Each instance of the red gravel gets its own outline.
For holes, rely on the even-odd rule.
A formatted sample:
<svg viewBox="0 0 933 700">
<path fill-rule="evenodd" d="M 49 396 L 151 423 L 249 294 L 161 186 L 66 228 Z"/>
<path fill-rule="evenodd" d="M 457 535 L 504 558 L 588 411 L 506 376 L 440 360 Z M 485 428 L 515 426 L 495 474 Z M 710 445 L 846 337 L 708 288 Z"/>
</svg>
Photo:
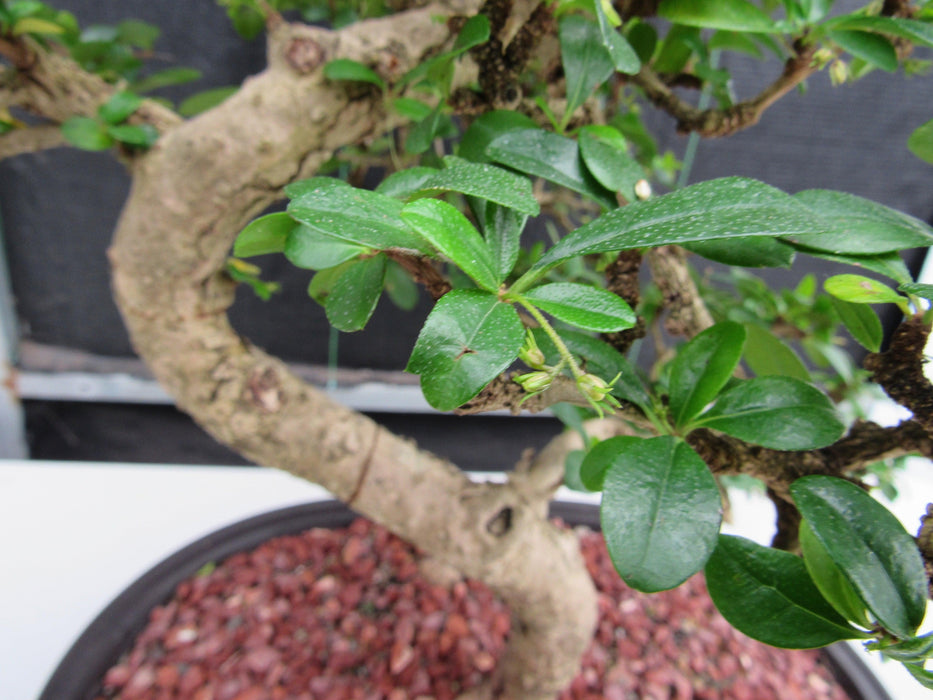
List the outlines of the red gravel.
<svg viewBox="0 0 933 700">
<path fill-rule="evenodd" d="M 344 530 L 317 529 L 272 540 L 253 551 L 235 555 L 214 569 L 179 584 L 174 599 L 150 612 L 150 622 L 129 653 L 107 672 L 98 699 L 149 700 L 446 700 L 488 678 L 503 650 L 510 625 L 508 610 L 482 584 L 463 580 L 448 588 L 429 583 L 419 575 L 417 552 L 396 537 L 362 519 Z M 599 592 L 600 624 L 581 671 L 560 700 L 797 700 L 843 700 L 847 697 L 813 651 L 784 651 L 761 645 L 733 630 L 714 610 L 700 575 L 673 591 L 645 596 L 626 587 L 612 568 L 600 534 L 581 534 L 581 547 Z"/>
</svg>

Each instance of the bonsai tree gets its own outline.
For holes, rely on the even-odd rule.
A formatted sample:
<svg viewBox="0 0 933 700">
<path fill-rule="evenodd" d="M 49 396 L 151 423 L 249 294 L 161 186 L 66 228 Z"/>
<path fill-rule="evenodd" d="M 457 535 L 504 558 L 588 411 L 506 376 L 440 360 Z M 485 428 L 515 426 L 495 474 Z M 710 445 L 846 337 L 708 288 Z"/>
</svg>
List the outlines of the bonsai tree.
<svg viewBox="0 0 933 700">
<path fill-rule="evenodd" d="M 728 620 L 747 634 L 779 647 L 815 647 L 851 637 L 905 663 L 921 683 L 933 688 L 933 674 L 924 667 L 933 639 L 916 633 L 925 611 L 933 549 L 929 519 L 914 538 L 866 491 L 870 469 L 908 454 L 933 455 L 933 389 L 923 370 L 933 287 L 913 281 L 898 252 L 933 243 L 929 225 L 879 204 L 831 189 L 786 193 L 757 180 L 733 176 L 685 186 L 675 180 L 680 165 L 657 151 L 639 116 L 647 102 L 670 114 L 681 132 L 720 138 L 751 127 L 771 105 L 824 69 L 840 84 L 876 71 L 920 70 L 912 48 L 933 46 L 933 5 L 889 0 L 847 14 L 817 0 L 520 3 L 509 0 L 328 4 L 299 0 L 222 0 L 240 32 L 268 34 L 268 67 L 232 93 L 201 95 L 202 112 L 187 120 L 165 103 L 141 97 L 136 51 L 149 41 L 137 25 L 89 37 L 70 14 L 33 0 L 5 0 L 0 7 L 0 51 L 5 59 L 0 147 L 3 157 L 63 145 L 113 151 L 133 178 L 110 252 L 113 291 L 136 349 L 177 404 L 218 440 L 253 460 L 319 483 L 347 504 L 460 571 L 489 584 L 512 608 L 513 630 L 489 694 L 517 698 L 553 698 L 573 677 L 596 624 L 596 597 L 573 537 L 546 520 L 547 504 L 560 484 L 602 493 L 602 527 L 614 565 L 629 584 L 645 592 L 671 588 L 704 570 L 712 597 Z M 386 286 L 396 296 L 416 282 L 434 301 L 408 362 L 430 404 L 442 411 L 555 411 L 572 429 L 516 466 L 505 483 L 474 483 L 457 468 L 333 401 L 230 328 L 226 314 L 239 283 L 268 296 L 274 288 L 245 257 L 281 252 L 296 266 L 314 271 L 308 291 L 336 328 L 350 333 L 365 326 Z M 774 548 L 719 534 L 723 508 L 719 479 L 750 476 L 764 484 L 779 513 Z M 784 69 L 756 95 L 737 100 L 716 57 L 725 50 L 779 55 Z M 787 267 L 804 255 L 853 266 L 821 286 L 809 275 L 789 290 L 772 289 L 745 268 Z M 873 385 L 910 411 L 911 417 L 889 428 L 865 420 L 862 407 Z M 894 303 L 904 316 L 885 348 L 874 304 Z M 918 126 L 909 144 L 917 156 L 933 163 L 933 121 Z M 718 261 L 729 284 L 715 284 L 695 270 L 707 260 Z M 554 234 L 547 244 L 524 232 L 535 216 Z M 862 366 L 837 343 L 843 335 L 867 350 Z M 636 363 L 633 346 L 652 349 L 650 363 Z M 187 77 L 177 69 L 160 76 L 162 84 Z M 284 198 L 286 211 L 259 216 Z"/>
</svg>

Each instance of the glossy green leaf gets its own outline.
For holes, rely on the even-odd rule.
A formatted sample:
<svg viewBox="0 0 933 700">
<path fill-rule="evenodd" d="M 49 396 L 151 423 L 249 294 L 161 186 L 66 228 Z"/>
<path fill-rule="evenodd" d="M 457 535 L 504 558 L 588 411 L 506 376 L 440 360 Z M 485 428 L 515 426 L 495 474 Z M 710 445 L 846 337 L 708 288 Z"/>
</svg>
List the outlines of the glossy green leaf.
<svg viewBox="0 0 933 700">
<path fill-rule="evenodd" d="M 720 535 L 717 545 L 704 570 L 709 593 L 716 607 L 729 623 L 748 636 L 770 645 L 783 648 L 817 648 L 845 639 L 860 638 L 862 634 L 847 623 L 824 598 L 811 579 L 802 560 L 794 554 L 760 545 L 742 537 Z"/>
<path fill-rule="evenodd" d="M 904 664 L 904 668 L 924 687 L 933 691 L 933 672 L 925 669 L 922 664 Z"/>
<path fill-rule="evenodd" d="M 137 146 L 147 148 L 152 146 L 159 139 L 159 133 L 157 129 L 150 124 L 133 125 L 125 124 L 111 125 L 107 127 L 107 133 L 119 142 L 132 146 Z"/>
<path fill-rule="evenodd" d="M 916 44 L 933 47 L 933 24 L 917 20 L 876 16 L 854 15 L 854 14 L 828 20 L 823 26 L 832 30 L 854 30 L 881 33 L 907 39 Z"/>
<path fill-rule="evenodd" d="M 911 135 L 908 139 L 907 145 L 911 152 L 919 158 L 929 163 L 933 164 L 933 118 L 913 131 Z"/>
<path fill-rule="evenodd" d="M 383 288 L 386 265 L 386 255 L 381 253 L 375 256 L 355 262 L 338 278 L 325 301 L 325 311 L 329 322 L 337 329 L 346 332 L 358 331 L 365 327 L 375 309 Z"/>
<path fill-rule="evenodd" d="M 141 106 L 144 99 L 135 93 L 127 92 L 117 92 L 105 103 L 98 110 L 98 114 L 106 123 L 115 125 L 123 122 Z"/>
<path fill-rule="evenodd" d="M 290 262 L 295 266 L 306 269 L 319 270 L 330 268 L 358 257 L 363 254 L 371 253 L 373 249 L 339 239 L 305 225 L 298 224 L 293 226 L 287 237 L 286 243 L 283 251 Z"/>
<path fill-rule="evenodd" d="M 397 171 L 389 175 L 379 183 L 375 190 L 377 193 L 403 200 L 407 200 L 413 198 L 424 191 L 423 185 L 434 175 L 438 172 L 437 168 L 422 166 L 417 166 Z"/>
<path fill-rule="evenodd" d="M 724 50 L 744 53 L 759 59 L 763 57 L 762 51 L 759 46 L 752 37 L 745 33 L 721 30 L 714 32 L 707 45 L 710 50 Z"/>
<path fill-rule="evenodd" d="M 800 251 L 812 256 L 877 273 L 901 283 L 910 281 L 912 277 L 901 256 L 895 252 L 870 256 L 844 255 L 838 255 L 822 251 L 812 250 L 799 246 Z"/>
<path fill-rule="evenodd" d="M 791 493 L 798 509 L 809 524 L 815 537 L 823 546 L 874 617 L 883 627 L 900 637 L 912 636 L 923 619 L 926 609 L 927 581 L 922 560 L 914 540 L 895 516 L 863 490 L 844 479 L 824 476 L 808 476 L 797 480 L 791 486 Z"/>
<path fill-rule="evenodd" d="M 515 210 L 492 203 L 488 203 L 483 206 L 482 216 L 484 237 L 499 278 L 503 280 L 510 274 L 518 259 L 520 252 L 520 239 L 527 217 L 518 214 Z"/>
<path fill-rule="evenodd" d="M 466 159 L 478 163 L 491 161 L 486 152 L 487 146 L 497 137 L 510 132 L 538 128 L 535 122 L 529 117 L 519 112 L 502 110 L 496 110 L 479 116 L 470 125 L 461 138 L 457 151 L 459 156 Z"/>
<path fill-rule="evenodd" d="M 315 273 L 310 282 L 307 291 L 309 296 L 319 304 L 323 306 L 336 283 L 345 272 L 357 262 L 355 261 L 347 261 L 335 267 L 324 269 Z"/>
<path fill-rule="evenodd" d="M 69 143 L 84 150 L 95 151 L 105 150 L 114 144 L 114 139 L 107 133 L 105 125 L 94 119 L 86 117 L 73 117 L 61 124 L 62 134 Z"/>
<path fill-rule="evenodd" d="M 718 487 L 705 463 L 686 443 L 669 436 L 641 440 L 626 446 L 613 457 L 603 480 L 603 496 L 600 509 L 601 528 L 614 566 L 627 584 L 641 591 L 651 592 L 673 588 L 703 568 L 714 548 L 721 521 L 721 498 Z"/>
<path fill-rule="evenodd" d="M 427 241 L 443 256 L 458 266 L 481 287 L 489 291 L 496 291 L 501 281 L 496 266 L 483 238 L 466 217 L 457 209 L 443 200 L 431 199 L 419 199 L 405 206 L 401 213 L 402 220 Z"/>
<path fill-rule="evenodd" d="M 582 450 L 573 450 L 567 453 L 564 462 L 564 478 L 563 482 L 566 487 L 576 491 L 587 492 L 588 490 L 580 479 L 580 468 L 584 457 L 586 453 Z"/>
<path fill-rule="evenodd" d="M 496 294 L 479 290 L 453 290 L 439 299 L 420 333 L 406 370 L 420 375 L 422 389 L 427 402 L 438 410 L 446 411 L 454 409 L 472 398 L 516 359 L 524 339 L 524 328 L 516 311 L 511 305 L 500 302 Z"/>
<path fill-rule="evenodd" d="M 250 4 L 240 3 L 228 6 L 227 12 L 235 31 L 243 38 L 249 40 L 256 38 L 265 28 L 265 17 L 256 7 Z"/>
<path fill-rule="evenodd" d="M 820 541 L 815 536 L 807 521 L 802 520 L 799 529 L 799 539 L 806 567 L 813 581 L 824 597 L 846 620 L 853 622 L 866 629 L 871 627 L 864 604 Z"/>
<path fill-rule="evenodd" d="M 907 300 L 888 286 L 874 279 L 854 274 L 840 274 L 826 279 L 824 283 L 824 289 L 831 295 L 844 301 L 861 304 L 890 303 L 902 304 Z"/>
<path fill-rule="evenodd" d="M 391 107 L 394 111 L 408 119 L 414 121 L 419 121 L 425 118 L 433 111 L 433 107 L 417 99 L 404 97 L 395 98 L 391 103 Z"/>
<path fill-rule="evenodd" d="M 579 130 L 578 142 L 581 155 L 586 167 L 598 182 L 609 190 L 620 192 L 628 202 L 636 201 L 635 186 L 638 181 L 645 178 L 644 168 L 628 153 L 627 144 L 623 136 L 613 127 L 602 125 L 586 125 Z"/>
<path fill-rule="evenodd" d="M 603 43 L 600 28 L 590 20 L 580 15 L 566 15 L 559 21 L 559 35 L 562 62 L 566 81 L 566 109 L 563 121 L 565 125 L 575 110 L 592 94 L 596 87 L 604 82 L 612 73 L 614 69 L 613 60 Z"/>
<path fill-rule="evenodd" d="M 809 211 L 793 198 L 777 189 L 755 180 L 737 177 L 728 177 L 699 183 L 647 201 L 633 203 L 605 214 L 567 235 L 535 264 L 534 270 L 545 270 L 566 259 L 586 254 L 716 239 L 733 239 L 754 236 L 784 236 L 811 230 L 817 225 Z"/>
<path fill-rule="evenodd" d="M 860 58 L 873 66 L 889 72 L 896 71 L 899 63 L 896 51 L 890 41 L 881 35 L 863 31 L 853 30 L 835 30 L 828 33 L 829 38 L 853 56 Z"/>
<path fill-rule="evenodd" d="M 495 138 L 486 146 L 486 153 L 492 160 L 533 176 L 540 177 L 589 197 L 607 209 L 616 208 L 615 198 L 584 168 L 577 141 L 539 129 L 520 129 L 510 131 Z"/>
<path fill-rule="evenodd" d="M 285 212 L 270 214 L 257 218 L 242 230 L 235 241 L 233 252 L 236 257 L 246 257 L 284 252 L 288 234 L 299 225 Z"/>
<path fill-rule="evenodd" d="M 626 39 L 613 28 L 606 13 L 607 7 L 612 13 L 616 14 L 614 9 L 608 0 L 596 0 L 594 4 L 600 33 L 603 45 L 608 52 L 616 71 L 628 74 L 635 74 L 641 69 L 641 62 L 638 55 Z"/>
<path fill-rule="evenodd" d="M 579 469 L 579 477 L 581 482 L 587 490 L 595 492 L 602 491 L 606 474 L 610 468 L 620 455 L 625 454 L 629 449 L 642 442 L 645 438 L 630 436 L 617 436 L 600 441 L 586 452 Z"/>
<path fill-rule="evenodd" d="M 627 40 L 635 52 L 642 63 L 648 63 L 654 55 L 658 40 L 657 30 L 648 22 L 641 20 L 630 20 L 627 26 Z"/>
<path fill-rule="evenodd" d="M 423 153 L 429 149 L 439 134 L 441 128 L 443 115 L 441 111 L 441 106 L 439 105 L 423 119 L 412 126 L 405 140 L 404 147 L 405 151 L 410 154 L 419 154 Z"/>
<path fill-rule="evenodd" d="M 185 117 L 193 117 L 214 107 L 220 104 L 239 90 L 239 86 L 224 86 L 203 91 L 195 94 L 189 97 L 180 103 L 178 109 L 179 114 Z"/>
<path fill-rule="evenodd" d="M 367 66 L 351 59 L 342 58 L 332 60 L 325 64 L 324 69 L 324 74 L 327 79 L 338 81 L 345 81 L 366 82 L 377 86 L 381 88 L 385 88 L 385 82 L 376 72 Z"/>
<path fill-rule="evenodd" d="M 695 46 L 699 45 L 700 29 L 696 27 L 679 24 L 674 24 L 668 31 L 652 63 L 654 70 L 660 73 L 678 74 L 685 69 L 687 63 L 693 55 Z"/>
<path fill-rule="evenodd" d="M 401 219 L 402 203 L 395 199 L 375 192 L 354 188 L 339 180 L 332 178 L 315 178 L 300 185 L 290 186 L 286 193 L 292 198 L 287 208 L 289 214 L 296 220 L 333 237 L 362 246 L 381 250 L 395 248 L 429 252 L 429 248 L 423 239 L 409 229 Z"/>
<path fill-rule="evenodd" d="M 769 331 L 755 324 L 745 324 L 746 342 L 744 352 L 744 360 L 757 377 L 775 375 L 788 376 L 806 382 L 810 381 L 810 374 L 803 362 L 793 350 L 782 340 Z"/>
<path fill-rule="evenodd" d="M 826 190 L 807 190 L 795 194 L 794 198 L 809 207 L 815 216 L 822 220 L 810 234 L 795 234 L 788 236 L 791 240 L 807 247 L 839 254 L 872 255 L 879 253 L 892 252 L 915 247 L 927 247 L 933 245 L 933 228 L 918 219 L 867 199 L 841 192 Z"/>
<path fill-rule="evenodd" d="M 198 80 L 202 77 L 202 72 L 196 69 L 187 67 L 175 67 L 153 73 L 137 81 L 132 84 L 132 90 L 137 93 L 143 93 L 166 87 L 189 83 Z"/>
<path fill-rule="evenodd" d="M 832 444 L 842 436 L 845 427 L 836 414 L 833 405 L 827 396 L 811 385 L 789 377 L 767 376 L 744 381 L 721 394 L 712 407 L 694 422 L 694 426 L 712 428 L 751 443 L 778 450 L 798 450 L 815 449 Z"/>
<path fill-rule="evenodd" d="M 742 325 L 729 321 L 724 321 L 704 330 L 679 349 L 671 367 L 669 386 L 670 411 L 676 426 L 683 426 L 702 411 L 719 393 L 732 376 L 742 355 L 746 334 Z"/>
<path fill-rule="evenodd" d="M 755 32 L 772 32 L 776 30 L 775 22 L 759 8 L 747 0 L 662 0 L 658 10 L 659 16 L 679 24 L 703 28 Z"/>
<path fill-rule="evenodd" d="M 749 237 L 739 241 L 731 240 L 720 240 L 702 241 L 685 244 L 684 247 L 694 253 L 711 260 L 735 267 L 791 267 L 797 252 L 792 246 L 778 239 L 767 237 Z"/>
<path fill-rule="evenodd" d="M 836 297 L 832 297 L 833 306 L 845 327 L 856 341 L 871 352 L 879 352 L 883 338 L 883 330 L 881 322 L 875 311 L 865 304 L 860 304 L 844 301 Z"/>
<path fill-rule="evenodd" d="M 525 298 L 535 306 L 563 322 L 579 328 L 596 332 L 613 332 L 633 327 L 636 321 L 635 313 L 627 303 L 618 295 L 603 289 L 576 283 L 552 283 L 537 287 L 524 294 Z"/>
<path fill-rule="evenodd" d="M 38 17 L 24 17 L 14 22 L 10 33 L 14 36 L 19 36 L 23 34 L 56 35 L 62 34 L 66 31 L 62 26 L 54 22 Z"/>
<path fill-rule="evenodd" d="M 397 263 L 390 260 L 387 264 L 384 289 L 391 301 L 399 308 L 406 311 L 411 311 L 417 306 L 420 296 L 419 289 L 408 273 Z"/>
</svg>

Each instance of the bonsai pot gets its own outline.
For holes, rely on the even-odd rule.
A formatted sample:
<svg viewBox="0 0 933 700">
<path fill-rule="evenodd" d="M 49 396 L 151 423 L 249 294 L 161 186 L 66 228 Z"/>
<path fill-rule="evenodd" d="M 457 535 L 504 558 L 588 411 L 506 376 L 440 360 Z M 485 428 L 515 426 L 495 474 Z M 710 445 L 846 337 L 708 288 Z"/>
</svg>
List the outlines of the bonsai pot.
<svg viewBox="0 0 933 700">
<path fill-rule="evenodd" d="M 256 700 L 306 698 L 449 698 L 488 677 L 508 634 L 508 612 L 481 583 L 459 581 L 447 588 L 420 575 L 416 552 L 390 534 L 362 520 L 339 502 L 325 501 L 273 511 L 218 530 L 165 559 L 120 594 L 86 629 L 53 672 L 39 700 L 95 700 L 99 698 L 172 698 Z M 713 611 L 700 576 L 673 591 L 645 597 L 626 588 L 612 569 L 599 536 L 581 536 L 581 547 L 600 592 L 600 624 L 579 676 L 561 698 L 628 698 L 850 698 L 854 700 L 891 700 L 887 693 L 850 647 L 840 644 L 817 651 L 785 651 L 763 646 L 734 631 Z M 303 669 L 341 666 L 347 678 L 338 681 L 323 675 L 302 679 L 303 695 L 285 688 L 290 672 L 284 662 L 282 620 L 288 619 L 290 637 L 310 654 Z M 376 593 L 312 566 L 294 563 L 305 551 L 300 536 L 317 541 L 317 564 L 353 570 L 401 587 L 394 592 Z M 596 506 L 557 502 L 551 513 L 565 522 L 597 529 L 600 523 Z M 314 614 L 329 616 L 328 633 L 300 625 L 301 611 L 287 601 L 314 598 Z M 192 610 L 198 600 L 224 609 L 208 635 Z M 191 658 L 213 657 L 219 667 L 214 677 L 192 663 L 167 661 L 179 649 Z M 277 573 L 274 594 L 262 594 L 273 588 L 260 580 L 256 567 Z M 436 678 L 439 662 L 456 666 L 457 679 Z M 348 528 L 347 533 L 309 533 L 309 528 Z"/>
</svg>

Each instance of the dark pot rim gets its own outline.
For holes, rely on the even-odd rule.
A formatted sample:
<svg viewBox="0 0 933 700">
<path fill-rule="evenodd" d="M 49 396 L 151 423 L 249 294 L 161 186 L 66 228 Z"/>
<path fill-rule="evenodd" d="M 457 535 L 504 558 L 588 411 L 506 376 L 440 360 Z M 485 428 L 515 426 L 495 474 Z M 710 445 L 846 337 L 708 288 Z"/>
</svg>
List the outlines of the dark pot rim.
<svg viewBox="0 0 933 700">
<path fill-rule="evenodd" d="M 50 677 L 38 700 L 92 700 L 106 671 L 113 666 L 146 625 L 150 611 L 170 598 L 179 583 L 193 575 L 206 563 L 221 560 L 239 552 L 249 550 L 274 537 L 299 533 L 313 527 L 340 527 L 348 524 L 358 515 L 339 501 L 325 500 L 275 510 L 245 519 L 217 530 L 186 546 L 157 564 L 119 594 L 90 624 L 73 644 Z M 893 700 L 879 681 L 849 645 L 840 643 L 822 649 L 833 675 L 853 700 Z M 556 502 L 551 505 L 551 515 L 572 524 L 600 528 L 598 508 L 590 503 Z"/>
</svg>

